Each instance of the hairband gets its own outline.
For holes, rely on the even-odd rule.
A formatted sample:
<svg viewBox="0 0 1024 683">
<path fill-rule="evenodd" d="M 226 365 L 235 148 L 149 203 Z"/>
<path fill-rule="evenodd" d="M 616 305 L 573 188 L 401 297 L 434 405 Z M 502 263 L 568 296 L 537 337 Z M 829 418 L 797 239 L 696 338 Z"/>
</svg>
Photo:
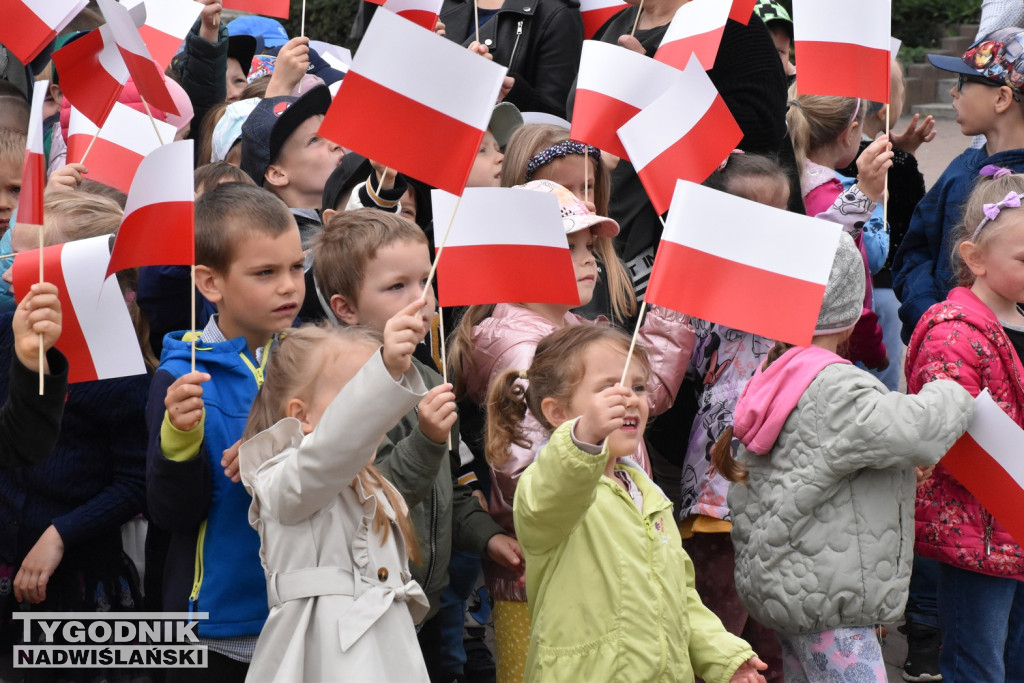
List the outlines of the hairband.
<svg viewBox="0 0 1024 683">
<path fill-rule="evenodd" d="M 1014 173 L 1011 169 L 991 164 L 985 166 L 979 171 L 979 175 L 989 177 L 995 180 Z"/>
<path fill-rule="evenodd" d="M 592 146 L 570 140 L 564 140 L 543 150 L 529 159 L 526 170 L 525 181 L 529 182 L 537 170 L 557 159 L 571 154 L 576 155 L 586 154 L 599 163 L 600 159 L 600 150 Z"/>
<path fill-rule="evenodd" d="M 729 155 L 725 158 L 719 166 L 717 170 L 718 172 L 722 172 L 726 167 L 732 155 L 737 154 L 742 154 L 746 153 L 742 150 L 737 148 L 732 150 Z"/>
<path fill-rule="evenodd" d="M 984 204 L 983 209 L 984 217 L 975 229 L 971 236 L 969 241 L 974 242 L 985 225 L 994 220 L 998 217 L 1002 209 L 1007 208 L 1019 208 L 1021 205 L 1021 195 L 1016 192 L 1011 191 L 1005 196 L 1003 200 L 995 204 Z"/>
<path fill-rule="evenodd" d="M 851 115 L 850 124 L 854 123 L 857 119 L 861 105 L 861 99 L 857 97 L 856 101 L 856 105 L 852 117 Z"/>
</svg>

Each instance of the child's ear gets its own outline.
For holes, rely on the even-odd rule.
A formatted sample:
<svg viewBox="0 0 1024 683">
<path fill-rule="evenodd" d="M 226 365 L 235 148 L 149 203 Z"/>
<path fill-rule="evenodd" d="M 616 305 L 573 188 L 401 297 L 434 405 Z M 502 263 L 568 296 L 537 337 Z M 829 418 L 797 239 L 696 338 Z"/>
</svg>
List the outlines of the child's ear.
<svg viewBox="0 0 1024 683">
<path fill-rule="evenodd" d="M 551 397 L 542 399 L 541 410 L 548 423 L 557 427 L 572 417 L 568 413 L 559 401 Z"/>
<path fill-rule="evenodd" d="M 977 277 L 984 276 L 986 269 L 981 258 L 981 251 L 977 245 L 969 241 L 963 241 L 959 246 L 959 252 L 969 270 Z"/>
<path fill-rule="evenodd" d="M 324 225 L 330 222 L 333 217 L 339 213 L 336 209 L 328 208 L 323 210 L 322 214 L 322 220 Z"/>
<path fill-rule="evenodd" d="M 223 298 L 220 291 L 219 278 L 215 272 L 207 266 L 198 264 L 195 268 L 195 274 L 196 286 L 204 297 L 212 303 L 219 303 Z"/>
<path fill-rule="evenodd" d="M 276 164 L 270 164 L 265 171 L 264 182 L 276 187 L 284 187 L 288 185 L 288 176 L 286 171 Z"/>
<path fill-rule="evenodd" d="M 285 416 L 298 419 L 301 424 L 303 432 L 307 434 L 311 432 L 313 427 L 308 420 L 306 404 L 300 399 L 294 398 L 289 400 L 285 407 Z"/>
<path fill-rule="evenodd" d="M 339 294 L 334 294 L 330 300 L 330 304 L 332 311 L 339 321 L 347 325 L 352 326 L 360 324 L 360 321 L 357 309 L 347 298 Z"/>
<path fill-rule="evenodd" d="M 1008 86 L 1003 86 L 998 89 L 998 94 L 995 101 L 995 109 L 998 114 L 1003 114 L 1013 106 L 1018 106 L 1018 103 L 1014 99 L 1014 91 Z"/>
</svg>

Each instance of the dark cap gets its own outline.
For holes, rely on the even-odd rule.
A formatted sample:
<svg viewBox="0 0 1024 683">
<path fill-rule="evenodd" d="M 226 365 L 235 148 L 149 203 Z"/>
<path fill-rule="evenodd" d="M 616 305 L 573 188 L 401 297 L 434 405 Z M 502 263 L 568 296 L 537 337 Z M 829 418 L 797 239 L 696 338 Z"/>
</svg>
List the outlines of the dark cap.
<svg viewBox="0 0 1024 683">
<path fill-rule="evenodd" d="M 997 85 L 1009 87 L 1016 92 L 1024 91 L 1024 29 L 1016 27 L 1009 27 L 994 31 L 974 43 L 961 58 L 941 55 L 928 55 L 929 60 L 933 66 L 945 71 L 986 79 Z"/>
<path fill-rule="evenodd" d="M 364 157 L 353 152 L 348 152 L 343 157 L 340 164 L 332 171 L 325 184 L 322 199 L 322 210 L 330 209 L 335 210 L 339 199 L 345 192 L 349 192 L 358 184 L 366 180 L 370 175 L 372 168 L 369 160 Z"/>
<path fill-rule="evenodd" d="M 290 135 L 310 117 L 325 114 L 331 103 L 331 96 L 327 86 L 316 86 L 299 97 L 282 96 L 263 99 L 249 115 L 242 127 L 242 147 L 241 168 L 253 178 L 257 185 L 262 187 L 267 167 L 275 161 L 284 143 Z"/>
<path fill-rule="evenodd" d="M 243 73 L 247 75 L 251 66 L 252 60 L 260 46 L 260 41 L 254 36 L 243 34 L 233 35 L 228 37 L 228 58 L 234 58 L 239 62 Z"/>
</svg>

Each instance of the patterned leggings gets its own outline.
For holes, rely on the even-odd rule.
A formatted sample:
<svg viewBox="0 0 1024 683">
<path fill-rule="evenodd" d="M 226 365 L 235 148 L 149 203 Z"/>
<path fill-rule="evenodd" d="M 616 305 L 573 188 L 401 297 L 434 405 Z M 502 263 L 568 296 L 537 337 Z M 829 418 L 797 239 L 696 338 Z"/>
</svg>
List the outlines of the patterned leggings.
<svg viewBox="0 0 1024 683">
<path fill-rule="evenodd" d="M 823 632 L 798 635 L 777 634 L 782 648 L 783 666 L 787 683 L 887 683 L 887 678 L 881 648 L 873 627 L 846 627 Z"/>
</svg>

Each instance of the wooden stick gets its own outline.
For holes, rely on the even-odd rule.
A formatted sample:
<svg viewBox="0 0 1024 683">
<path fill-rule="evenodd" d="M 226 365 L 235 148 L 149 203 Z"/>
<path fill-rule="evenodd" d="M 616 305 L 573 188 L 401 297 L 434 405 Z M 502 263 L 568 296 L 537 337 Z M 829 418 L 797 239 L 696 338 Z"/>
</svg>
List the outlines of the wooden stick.
<svg viewBox="0 0 1024 683">
<path fill-rule="evenodd" d="M 448 383 L 448 379 L 446 357 L 446 338 L 443 315 L 443 307 L 438 306 L 438 319 L 439 341 L 440 360 L 442 368 L 443 382 Z M 447 446 L 450 452 L 453 448 L 451 432 L 449 431 L 447 442 Z"/>
<path fill-rule="evenodd" d="M 431 286 L 440 259 L 447 240 L 461 201 L 461 194 L 457 198 L 454 208 L 441 242 L 438 246 L 434 261 L 430 270 L 428 276 L 423 292 L 422 299 L 425 303 L 428 290 Z"/>
<path fill-rule="evenodd" d="M 587 149 L 584 145 L 584 152 L 583 156 L 584 162 L 584 202 L 589 201 L 589 185 L 588 181 L 589 171 L 589 157 L 587 153 Z"/>
<path fill-rule="evenodd" d="M 43 333 L 39 333 L 39 347 L 38 351 L 39 355 L 39 396 L 44 395 L 44 364 L 45 360 L 44 341 Z M 39 225 L 39 281 L 41 285 L 44 280 L 44 248 L 45 244 L 44 225 Z"/>
<path fill-rule="evenodd" d="M 479 21 L 478 0 L 473 0 L 474 17 L 475 33 L 475 39 L 477 43 L 480 43 L 479 27 L 480 25 Z"/>
<path fill-rule="evenodd" d="M 388 171 L 389 171 L 389 167 L 385 167 L 382 172 L 378 184 L 376 191 L 376 194 L 378 198 L 381 196 L 382 187 L 384 182 L 385 177 Z"/>
<path fill-rule="evenodd" d="M 630 363 L 635 347 L 638 336 L 646 310 L 647 302 L 646 298 L 642 301 L 636 325 L 631 341 L 625 364 L 620 382 L 620 386 L 625 386 L 626 379 Z"/>
<path fill-rule="evenodd" d="M 887 169 L 884 181 L 883 200 L 883 229 L 888 231 L 888 216 L 889 194 L 889 173 Z M 886 117 L 885 132 L 887 139 L 890 134 L 890 121 L 891 103 L 886 105 Z"/>
<path fill-rule="evenodd" d="M 642 13 L 643 9 L 644 0 L 640 0 L 638 7 L 638 11 L 631 31 L 629 36 L 633 37 L 637 28 L 640 17 Z"/>
<path fill-rule="evenodd" d="M 305 38 L 305 33 L 304 29 L 305 25 L 306 7 L 306 0 L 303 0 L 301 9 L 300 30 L 300 36 Z"/>
<path fill-rule="evenodd" d="M 79 163 L 84 165 L 87 157 L 98 137 L 102 129 L 102 125 L 93 136 L 84 153 Z"/>
<path fill-rule="evenodd" d="M 158 139 L 161 145 L 161 146 L 165 144 L 156 125 L 156 123 L 149 106 L 145 99 L 140 95 L 140 99 L 144 107 Z"/>
<path fill-rule="evenodd" d="M 196 303 L 195 288 L 196 290 L 195 277 L 195 264 L 193 263 L 190 269 L 191 293 L 191 322 L 190 329 L 195 333 L 196 323 L 196 318 L 195 313 Z M 191 345 L 191 372 L 195 372 L 196 356 L 196 348 L 197 338 L 193 338 Z"/>
</svg>

